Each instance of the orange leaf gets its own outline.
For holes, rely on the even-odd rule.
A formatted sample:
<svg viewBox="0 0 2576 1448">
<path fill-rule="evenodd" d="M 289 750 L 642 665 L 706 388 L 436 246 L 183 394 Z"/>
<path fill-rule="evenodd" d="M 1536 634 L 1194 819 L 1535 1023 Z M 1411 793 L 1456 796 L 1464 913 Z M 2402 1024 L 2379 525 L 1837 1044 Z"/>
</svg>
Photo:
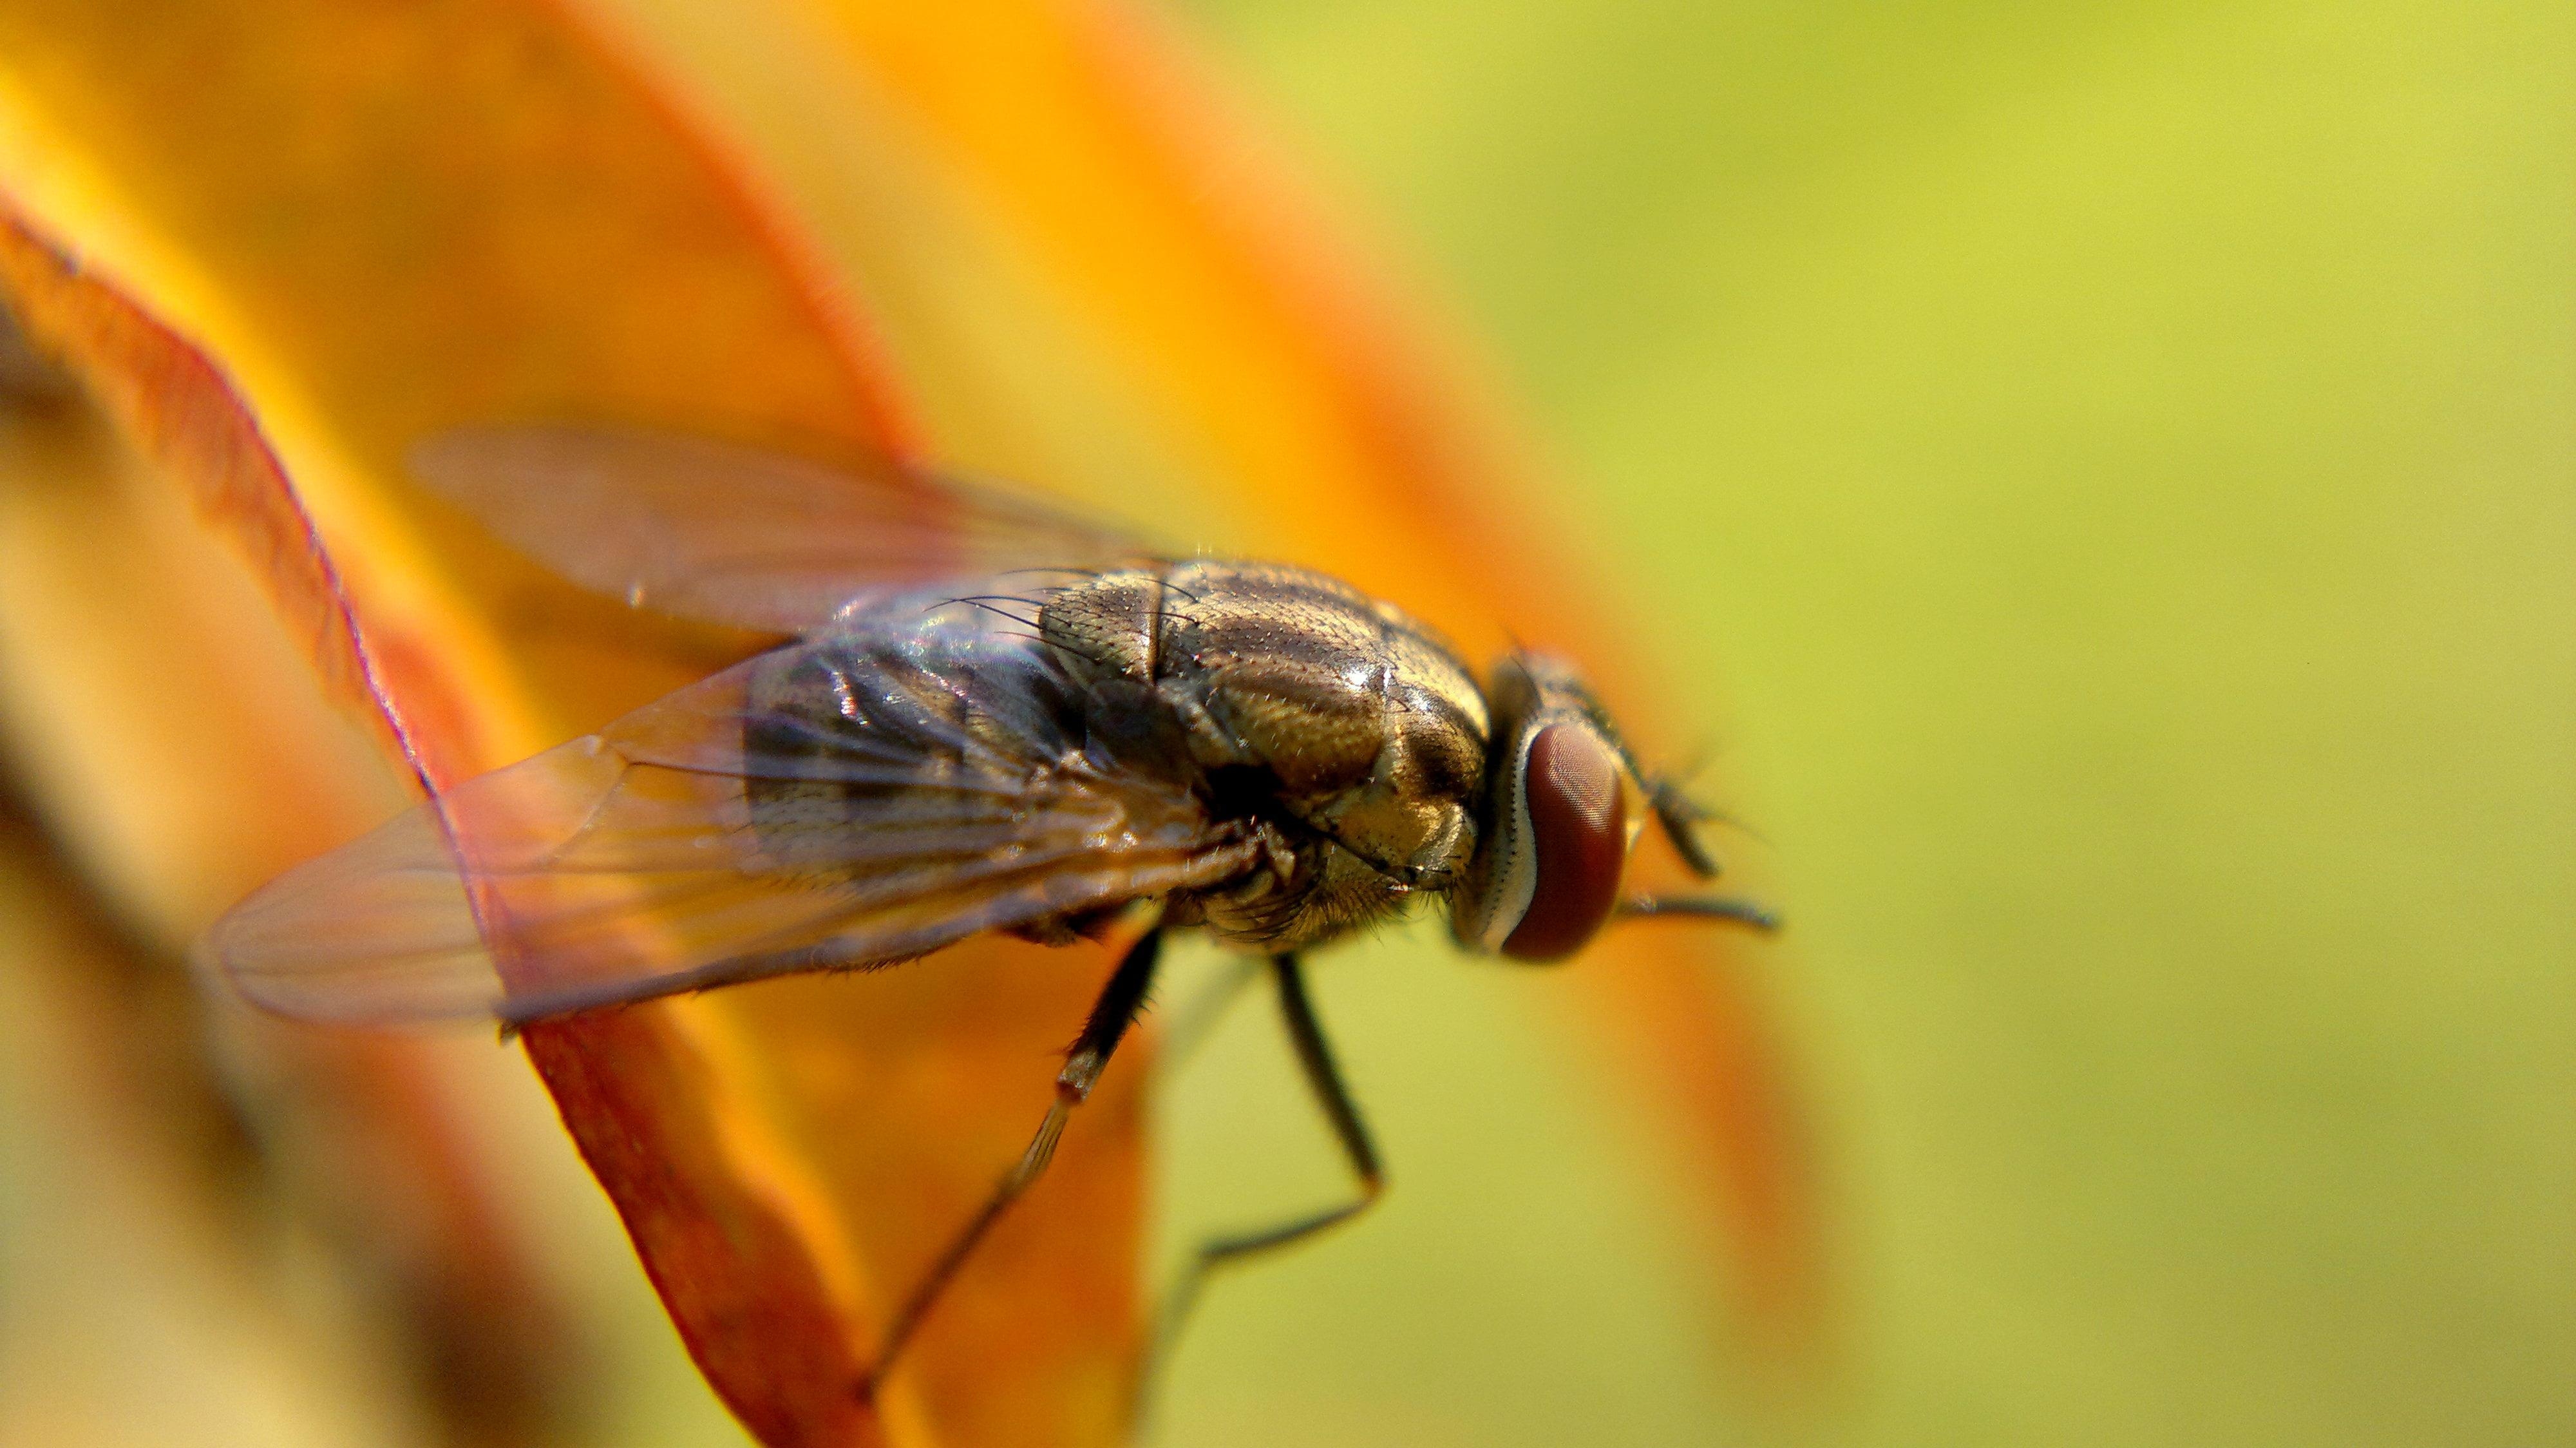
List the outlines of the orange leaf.
<svg viewBox="0 0 2576 1448">
<path fill-rule="evenodd" d="M 190 985 L 176 961 L 208 914 L 263 879 L 365 828 L 399 802 L 401 790 L 362 731 L 327 709 L 313 673 L 311 640 L 333 624 L 326 577 L 290 572 L 305 552 L 267 540 L 278 566 L 255 570 L 210 544 L 191 499 L 144 465 L 72 380 L 29 357 L 9 370 L 0 423 L 0 649 L 11 791 L 47 813 L 59 845 L 83 865 L 86 880 L 44 868 L 50 918 L 123 926 L 111 953 L 133 957 L 125 972 L 65 981 L 64 1005 L 83 1001 L 96 1052 L 161 1085 L 129 1123 L 202 1138 L 208 1123 L 171 1089 L 213 1092 L 220 1073 L 218 1043 L 261 1026 L 245 1012 L 164 1021 L 165 998 L 184 1001 Z M 560 1276 L 544 1269 L 499 1184 L 518 1178 L 464 1098 L 448 1044 L 414 1036 L 296 1031 L 257 1032 L 268 1089 L 241 1105 L 265 1129 L 258 1173 L 331 1241 L 347 1287 L 393 1330 L 387 1344 L 435 1411 L 483 1430 L 544 1423 L 588 1344 L 567 1320 Z M 104 289 L 64 284 L 57 257 L 0 216 L 0 295 L 20 290 L 55 335 L 80 334 L 135 375 L 196 362 Z M 234 460 L 196 475 L 250 499 L 278 485 L 256 443 L 226 452 L 225 416 L 183 442 Z M 219 1202 L 242 1196 L 244 1161 L 194 1183 Z M 216 513 L 292 525 L 297 517 L 214 496 L 204 501 Z M 302 584 L 303 628 L 285 629 L 267 593 Z M 294 1091 L 332 1104 L 328 1112 L 278 1115 L 262 1103 Z M 262 756 L 296 763 L 252 776 L 239 761 Z M 0 964 L 44 970 L 56 963 L 42 951 Z M 343 697 L 354 698 L 355 656 L 343 656 Z M 221 1247 L 255 1257 L 247 1239 Z"/>
<path fill-rule="evenodd" d="M 20 231 L 9 254 L 12 292 L 159 462 L 223 504 L 215 519 L 273 566 L 280 600 L 369 690 L 416 768 L 435 786 L 509 760 L 699 675 L 745 641 L 643 620 L 509 560 L 403 486 L 401 460 L 417 437 L 460 422 L 566 414 L 897 447 L 893 410 L 847 320 L 821 301 L 794 248 L 738 182 L 588 36 L 549 11 L 467 0 L 430 11 L 358 12 L 335 6 L 91 6 L 40 15 L 0 9 L 0 171 L 44 230 L 82 243 L 80 266 Z M 851 1391 L 892 1303 L 1012 1153 L 1049 1098 L 1044 1055 L 1076 1025 L 1107 960 L 1095 949 L 1073 961 L 995 945 L 886 982 L 786 982 L 531 1029 L 525 1043 L 711 1383 L 768 1443 L 901 1441 L 1103 1441 L 1113 1437 L 1132 1343 L 1137 1061 L 1111 1074 L 1039 1205 L 1017 1215 L 887 1392 L 884 1424 Z M 979 1314 L 1006 1272 L 1012 1300 L 1062 1310 Z M 921 1029 L 886 1033 L 898 1011 Z"/>
</svg>

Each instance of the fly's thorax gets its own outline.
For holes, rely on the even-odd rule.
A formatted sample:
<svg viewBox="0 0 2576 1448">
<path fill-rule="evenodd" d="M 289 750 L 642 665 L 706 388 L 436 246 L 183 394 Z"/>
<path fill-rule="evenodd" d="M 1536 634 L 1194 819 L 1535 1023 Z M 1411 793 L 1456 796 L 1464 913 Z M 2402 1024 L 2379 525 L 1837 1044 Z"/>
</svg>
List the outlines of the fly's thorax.
<svg viewBox="0 0 2576 1448">
<path fill-rule="evenodd" d="M 1102 572 L 1073 585 L 1048 591 L 1038 612 L 1039 636 L 1086 682 L 1118 678 L 1149 685 L 1156 678 L 1167 589 L 1163 569 L 1138 567 Z"/>
<path fill-rule="evenodd" d="M 1041 613 L 1041 634 L 1078 669 L 1150 681 L 1180 721 L 1198 765 L 1213 774 L 1255 778 L 1267 802 L 1408 886 L 1442 888 L 1464 865 L 1474 844 L 1473 807 L 1481 791 L 1487 728 L 1486 706 L 1470 672 L 1443 640 L 1399 611 L 1323 574 L 1284 565 L 1204 560 L 1107 573 L 1057 593 Z"/>
</svg>

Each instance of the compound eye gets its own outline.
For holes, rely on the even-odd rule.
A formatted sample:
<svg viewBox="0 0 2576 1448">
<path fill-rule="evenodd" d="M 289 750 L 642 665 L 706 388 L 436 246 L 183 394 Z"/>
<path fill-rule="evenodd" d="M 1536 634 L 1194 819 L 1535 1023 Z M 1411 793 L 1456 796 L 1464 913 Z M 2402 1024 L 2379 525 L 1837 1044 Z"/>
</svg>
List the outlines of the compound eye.
<svg viewBox="0 0 2576 1448">
<path fill-rule="evenodd" d="M 1614 907 L 1627 849 L 1624 799 L 1617 756 L 1597 731 L 1581 723 L 1565 722 L 1543 727 L 1528 748 L 1519 795 L 1535 857 L 1535 872 L 1527 908 L 1500 947 L 1503 954 L 1525 961 L 1551 961 L 1574 953 L 1598 931 Z"/>
</svg>

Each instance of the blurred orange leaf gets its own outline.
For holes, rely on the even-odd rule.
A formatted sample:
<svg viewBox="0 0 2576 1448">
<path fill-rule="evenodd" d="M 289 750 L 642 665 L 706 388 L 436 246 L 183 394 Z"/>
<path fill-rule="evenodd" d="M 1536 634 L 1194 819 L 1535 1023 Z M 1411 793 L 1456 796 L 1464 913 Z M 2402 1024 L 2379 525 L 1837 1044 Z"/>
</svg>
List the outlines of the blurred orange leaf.
<svg viewBox="0 0 2576 1448">
<path fill-rule="evenodd" d="M 0 8 L 6 176 L 35 225 L 83 245 L 80 263 L 19 228 L 7 253 L 11 289 L 35 332 L 70 358 L 129 431 L 262 562 L 323 663 L 364 684 L 425 781 L 438 786 L 522 755 L 700 674 L 744 642 L 647 622 L 503 557 L 405 489 L 400 460 L 414 439 L 455 423 L 519 415 L 628 416 L 674 426 L 896 446 L 889 392 L 746 191 L 588 36 L 544 9 L 471 3 L 397 14 L 325 6 Z M 1028 967 L 997 946 L 881 987 L 794 982 L 535 1028 L 525 1044 L 711 1383 L 765 1442 L 847 1442 L 884 1429 L 852 1392 L 890 1305 L 1012 1152 L 1049 1097 L 1044 1053 L 1077 1023 L 1106 957 Z M 883 1400 L 902 1441 L 1104 1441 L 1114 1437 L 1132 1338 L 1137 1063 L 1103 1088 L 1044 1210 L 1019 1213 Z M 1004 1273 L 1018 1314 L 977 1312 Z M 899 1002 L 916 1030 L 887 1034 Z"/>
</svg>

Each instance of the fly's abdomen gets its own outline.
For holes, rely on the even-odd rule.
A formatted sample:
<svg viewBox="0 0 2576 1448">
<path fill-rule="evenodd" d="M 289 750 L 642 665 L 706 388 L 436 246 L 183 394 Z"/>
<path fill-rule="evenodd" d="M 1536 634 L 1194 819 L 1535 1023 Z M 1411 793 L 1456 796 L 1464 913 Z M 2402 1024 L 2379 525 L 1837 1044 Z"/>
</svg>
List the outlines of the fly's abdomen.
<svg viewBox="0 0 2576 1448">
<path fill-rule="evenodd" d="M 924 613 L 917 628 L 820 638 L 808 647 L 782 651 L 751 674 L 743 730 L 746 801 L 765 853 L 815 881 L 863 885 L 871 875 L 920 869 L 943 859 L 988 860 L 996 831 L 1043 801 L 1049 774 L 1082 746 L 1081 703 L 1076 688 L 1042 646 L 1023 636 L 997 631 L 979 615 L 954 607 Z"/>
</svg>

